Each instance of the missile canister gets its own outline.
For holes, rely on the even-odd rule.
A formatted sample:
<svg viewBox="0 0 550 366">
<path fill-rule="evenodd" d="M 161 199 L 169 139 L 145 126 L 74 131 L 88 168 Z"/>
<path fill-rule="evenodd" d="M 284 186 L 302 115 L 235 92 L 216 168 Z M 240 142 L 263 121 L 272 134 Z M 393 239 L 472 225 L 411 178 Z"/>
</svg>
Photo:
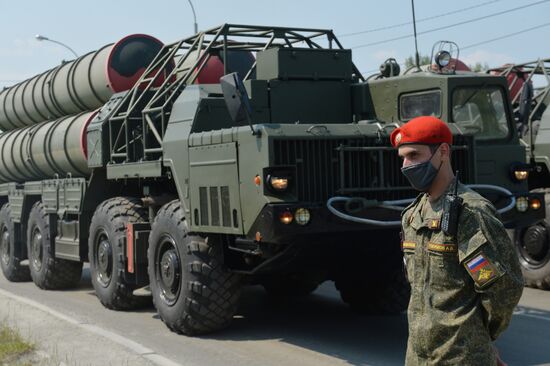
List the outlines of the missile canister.
<svg viewBox="0 0 550 366">
<path fill-rule="evenodd" d="M 63 178 L 68 174 L 77 177 L 87 177 L 90 173 L 87 164 L 87 157 L 86 134 L 87 127 L 97 111 L 73 115 L 0 134 L 0 183 L 13 182 L 20 182 L 52 178 L 57 174 Z"/>
<path fill-rule="evenodd" d="M 96 51 L 92 52 L 33 77 L 12 87 L 0 91 L 0 130 L 7 131 L 68 115 L 95 109 L 104 104 L 114 93 L 130 89 L 138 79 L 163 46 L 162 42 L 150 36 L 141 34 L 134 34 L 126 37 L 114 44 L 107 45 Z"/>
</svg>

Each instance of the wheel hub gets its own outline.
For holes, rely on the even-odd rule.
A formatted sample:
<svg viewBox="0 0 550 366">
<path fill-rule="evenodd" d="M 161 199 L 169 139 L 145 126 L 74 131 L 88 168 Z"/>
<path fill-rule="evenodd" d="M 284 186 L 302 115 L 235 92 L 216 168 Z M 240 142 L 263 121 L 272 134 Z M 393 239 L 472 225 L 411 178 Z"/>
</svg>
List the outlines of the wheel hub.
<svg viewBox="0 0 550 366">
<path fill-rule="evenodd" d="M 172 249 L 164 253 L 161 260 L 160 267 L 161 280 L 163 284 L 166 288 L 169 288 L 173 291 L 177 286 L 179 278 L 178 274 L 179 272 L 179 262 L 176 251 Z"/>
<path fill-rule="evenodd" d="M 528 263 L 532 265 L 544 265 L 550 258 L 550 244 L 548 240 L 548 231 L 545 226 L 539 225 L 535 225 L 528 228 L 523 236 L 523 243 L 520 249 L 523 256 Z"/>
<path fill-rule="evenodd" d="M 111 245 L 109 241 L 106 237 L 102 236 L 98 244 L 97 249 L 97 256 L 96 260 L 97 276 L 98 281 L 102 286 L 107 287 L 110 283 L 112 268 L 112 249 Z"/>
<path fill-rule="evenodd" d="M 176 246 L 175 242 L 169 235 L 162 238 L 155 252 L 155 277 L 156 277 L 155 281 L 159 287 L 161 300 L 169 306 L 174 305 L 178 299 L 181 286 L 181 261 Z"/>
<path fill-rule="evenodd" d="M 4 265 L 8 266 L 10 262 L 10 236 L 8 231 L 5 227 L 4 229 L 0 236 L 0 253 L 1 259 Z"/>
<path fill-rule="evenodd" d="M 31 262 L 33 267 L 36 271 L 40 271 L 42 267 L 42 240 L 43 238 L 40 230 L 36 229 L 35 228 L 31 242 L 31 257 L 32 255 Z"/>
</svg>

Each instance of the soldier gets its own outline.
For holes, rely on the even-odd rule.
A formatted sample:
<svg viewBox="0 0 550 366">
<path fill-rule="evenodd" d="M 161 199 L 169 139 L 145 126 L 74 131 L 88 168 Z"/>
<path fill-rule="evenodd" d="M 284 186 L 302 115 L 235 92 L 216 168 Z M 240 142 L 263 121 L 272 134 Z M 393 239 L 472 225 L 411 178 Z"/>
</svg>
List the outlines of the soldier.
<svg viewBox="0 0 550 366">
<path fill-rule="evenodd" d="M 414 188 L 422 192 L 413 203 L 404 210 L 402 216 L 402 242 L 408 278 L 411 284 L 411 297 L 408 310 L 409 334 L 406 358 L 406 365 L 503 365 L 492 342 L 507 328 L 514 309 L 522 295 L 523 279 L 514 248 L 494 207 L 488 200 L 456 181 L 451 166 L 451 154 L 452 134 L 448 126 L 438 118 L 424 116 L 415 118 L 391 133 L 391 142 L 403 159 L 402 172 Z M 456 235 L 451 235 L 443 231 L 441 225 L 443 206 L 447 193 L 455 189 L 454 184 L 463 202 L 459 210 Z"/>
</svg>

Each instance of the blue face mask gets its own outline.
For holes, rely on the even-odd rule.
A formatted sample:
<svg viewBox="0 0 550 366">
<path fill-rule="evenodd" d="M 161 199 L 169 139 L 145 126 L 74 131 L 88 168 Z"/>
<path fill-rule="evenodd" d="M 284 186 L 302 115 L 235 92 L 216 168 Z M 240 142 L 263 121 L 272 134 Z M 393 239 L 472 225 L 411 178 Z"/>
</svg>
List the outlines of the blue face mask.
<svg viewBox="0 0 550 366">
<path fill-rule="evenodd" d="M 416 164 L 401 168 L 401 171 L 408 180 L 414 189 L 419 191 L 424 192 L 428 191 L 431 186 L 441 167 L 442 162 L 437 170 L 432 164 L 431 161 L 437 149 L 432 154 L 429 160 L 425 162 Z"/>
</svg>

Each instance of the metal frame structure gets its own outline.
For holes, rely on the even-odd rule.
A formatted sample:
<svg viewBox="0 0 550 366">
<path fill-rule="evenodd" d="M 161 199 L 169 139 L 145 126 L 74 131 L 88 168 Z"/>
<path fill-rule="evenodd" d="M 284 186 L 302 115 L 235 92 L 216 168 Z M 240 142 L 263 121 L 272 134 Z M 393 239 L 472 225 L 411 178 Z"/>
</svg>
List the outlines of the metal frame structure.
<svg viewBox="0 0 550 366">
<path fill-rule="evenodd" d="M 535 159 L 534 153 L 535 149 L 535 141 L 536 133 L 532 123 L 539 119 L 542 114 L 550 103 L 550 58 L 547 58 L 520 64 L 512 64 L 499 68 L 490 69 L 486 72 L 495 72 L 508 78 L 511 73 L 514 77 L 509 84 L 509 90 L 512 90 L 521 77 L 524 81 L 522 87 L 511 100 L 514 115 L 519 116 L 521 107 L 521 96 L 526 86 L 532 85 L 533 77 L 537 75 L 545 76 L 546 84 L 533 90 L 533 94 L 527 121 L 520 121 L 521 124 L 526 123 L 525 129 L 518 124 L 518 130 L 521 136 L 520 137 L 526 138 L 527 133 L 523 131 L 528 131 L 528 141 L 530 148 L 531 161 Z M 527 74 L 526 80 L 522 77 Z"/>
<path fill-rule="evenodd" d="M 109 120 L 110 164 L 159 159 L 162 152 L 162 141 L 170 115 L 171 106 L 187 85 L 192 85 L 211 57 L 221 53 L 224 60 L 224 74 L 227 74 L 227 52 L 236 50 L 258 52 L 274 47 L 304 47 L 316 49 L 344 49 L 332 30 L 225 24 L 202 32 L 193 36 L 164 46 L 134 86 L 114 109 L 112 116 Z M 244 77 L 249 80 L 256 67 L 255 61 Z M 353 71 L 357 79 L 364 81 L 363 76 L 354 64 Z"/>
<path fill-rule="evenodd" d="M 509 89 L 513 88 L 520 78 L 519 74 L 528 75 L 521 89 L 511 101 L 514 108 L 514 112 L 517 112 L 519 108 L 519 103 L 523 88 L 530 83 L 535 75 L 543 75 L 546 80 L 546 85 L 539 87 L 534 90 L 533 100 L 534 104 L 529 116 L 529 122 L 535 116 L 543 104 L 543 101 L 550 97 L 550 58 L 540 59 L 535 61 L 519 64 L 511 64 L 498 68 L 494 68 L 487 71 L 488 72 L 497 72 L 501 75 L 507 77 L 512 73 L 514 75 L 514 79 L 509 84 Z"/>
</svg>

